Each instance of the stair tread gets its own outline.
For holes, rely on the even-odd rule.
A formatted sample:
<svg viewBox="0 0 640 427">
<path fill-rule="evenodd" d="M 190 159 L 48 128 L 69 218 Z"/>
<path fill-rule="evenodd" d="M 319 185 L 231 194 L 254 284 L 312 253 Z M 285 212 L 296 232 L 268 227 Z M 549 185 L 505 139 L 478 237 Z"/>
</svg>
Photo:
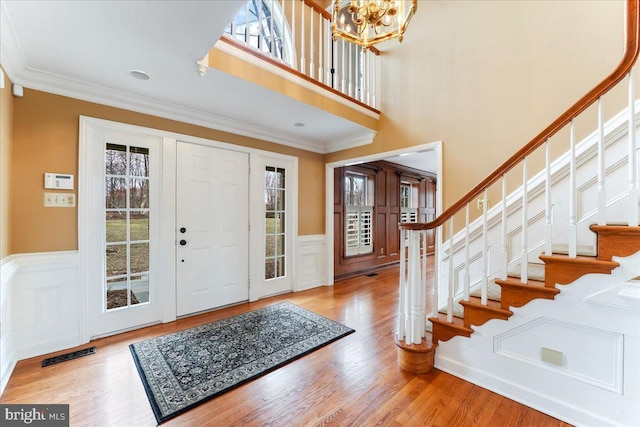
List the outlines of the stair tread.
<svg viewBox="0 0 640 427">
<path fill-rule="evenodd" d="M 561 262 L 579 264 L 590 264 L 603 265 L 616 267 L 620 264 L 614 261 L 604 260 L 600 260 L 595 257 L 591 256 L 577 256 L 574 258 L 570 257 L 567 255 L 560 254 L 544 255 L 545 254 L 538 256 L 542 261 L 546 263 Z"/>
<path fill-rule="evenodd" d="M 480 299 L 478 298 L 471 299 L 471 297 L 469 301 L 460 301 L 460 304 L 465 307 L 470 306 L 474 308 L 480 308 L 498 312 L 505 314 L 511 314 L 513 313 L 509 310 L 502 309 L 500 306 L 500 302 L 488 300 L 487 305 L 483 305 Z"/>
<path fill-rule="evenodd" d="M 545 280 L 544 268 L 544 264 L 539 263 L 535 263 L 529 262 L 527 265 L 527 276 L 529 279 L 543 281 Z M 507 271 L 507 276 L 511 277 L 520 278 L 521 276 L 521 263 L 517 263 L 510 266 Z"/>
<path fill-rule="evenodd" d="M 470 332 L 473 332 L 473 330 L 464 326 L 463 319 L 457 317 L 453 317 L 452 322 L 448 322 L 446 315 L 439 314 L 437 318 L 430 317 L 428 318 L 431 322 L 438 323 L 444 325 L 453 329 L 458 329 Z"/>
<path fill-rule="evenodd" d="M 597 249 L 595 246 L 587 245 L 577 245 L 576 249 L 577 255 L 586 256 L 597 256 Z M 569 251 L 569 244 L 552 244 L 552 253 L 559 254 L 568 255 Z"/>
</svg>

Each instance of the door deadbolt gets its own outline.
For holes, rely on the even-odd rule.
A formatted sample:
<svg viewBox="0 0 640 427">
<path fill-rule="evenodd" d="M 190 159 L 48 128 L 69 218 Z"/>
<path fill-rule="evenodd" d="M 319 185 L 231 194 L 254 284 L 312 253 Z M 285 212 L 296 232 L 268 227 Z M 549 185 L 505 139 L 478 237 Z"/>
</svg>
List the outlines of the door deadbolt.
<svg viewBox="0 0 640 427">
<path fill-rule="evenodd" d="M 182 227 L 179 229 L 180 233 L 184 233 L 186 232 L 186 228 L 184 227 Z"/>
</svg>

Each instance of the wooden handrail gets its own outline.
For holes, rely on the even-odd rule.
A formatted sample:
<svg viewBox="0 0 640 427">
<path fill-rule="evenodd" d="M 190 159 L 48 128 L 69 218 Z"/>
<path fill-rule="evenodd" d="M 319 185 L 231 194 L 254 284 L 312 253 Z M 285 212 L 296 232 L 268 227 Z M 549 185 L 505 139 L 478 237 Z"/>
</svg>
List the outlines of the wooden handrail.
<svg viewBox="0 0 640 427">
<path fill-rule="evenodd" d="M 460 199 L 432 221 L 427 223 L 402 223 L 398 225 L 401 230 L 427 230 L 435 228 L 443 224 L 506 173 L 512 169 L 521 161 L 573 120 L 577 116 L 588 108 L 623 79 L 635 63 L 640 51 L 640 12 L 638 0 L 627 0 L 626 7 L 626 39 L 625 50 L 622 60 L 614 71 L 529 142 Z"/>
</svg>

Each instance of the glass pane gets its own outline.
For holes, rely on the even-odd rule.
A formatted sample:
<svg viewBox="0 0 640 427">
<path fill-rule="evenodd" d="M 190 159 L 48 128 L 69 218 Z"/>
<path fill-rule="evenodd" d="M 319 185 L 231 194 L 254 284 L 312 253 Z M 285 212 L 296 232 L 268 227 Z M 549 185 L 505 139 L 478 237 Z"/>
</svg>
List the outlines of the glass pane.
<svg viewBox="0 0 640 427">
<path fill-rule="evenodd" d="M 285 236 L 283 235 L 277 235 L 276 237 L 275 235 L 276 241 L 276 254 L 279 255 L 284 255 L 285 253 Z"/>
<path fill-rule="evenodd" d="M 276 264 L 274 259 L 266 259 L 265 262 L 265 279 L 271 279 L 275 277 L 276 277 Z"/>
<path fill-rule="evenodd" d="M 106 242 L 126 242 L 126 211 L 112 211 L 106 213 Z"/>
<path fill-rule="evenodd" d="M 279 213 L 274 213 L 273 226 L 274 233 L 284 233 L 285 229 L 285 213 L 277 212 Z"/>
<path fill-rule="evenodd" d="M 134 147 L 130 147 L 130 167 L 129 174 L 132 176 L 149 177 L 149 150 L 146 148 Z"/>
<path fill-rule="evenodd" d="M 265 233 L 268 234 L 272 234 L 276 233 L 275 229 L 276 229 L 275 219 L 276 213 L 272 212 L 266 212 L 265 215 Z"/>
<path fill-rule="evenodd" d="M 285 191 L 283 190 L 273 190 L 276 192 L 275 197 L 275 210 L 282 211 L 286 210 L 285 209 L 285 197 L 284 199 Z"/>
<path fill-rule="evenodd" d="M 271 235 L 267 235 L 266 237 L 265 244 L 265 256 L 269 257 L 275 255 L 276 247 L 276 236 Z"/>
<path fill-rule="evenodd" d="M 106 276 L 108 277 L 122 275 L 127 274 L 127 247 L 124 243 L 120 245 L 110 245 L 106 246 Z"/>
<path fill-rule="evenodd" d="M 284 189 L 285 187 L 285 169 L 279 168 L 277 169 L 276 186 L 278 188 Z"/>
<path fill-rule="evenodd" d="M 265 209 L 269 211 L 271 211 L 276 210 L 277 196 L 278 190 L 272 189 L 265 189 Z"/>
<path fill-rule="evenodd" d="M 137 243 L 130 245 L 130 270 L 131 274 L 136 273 L 145 272 L 149 271 L 149 243 Z"/>
<path fill-rule="evenodd" d="M 130 211 L 130 240 L 133 241 L 145 240 L 149 240 L 149 211 Z"/>
<path fill-rule="evenodd" d="M 136 275 L 132 276 L 130 282 L 131 290 L 133 294 L 131 298 L 131 304 L 133 305 L 141 303 L 141 304 L 149 302 L 149 279 L 148 275 Z"/>
<path fill-rule="evenodd" d="M 127 291 L 127 278 L 119 278 L 117 279 L 111 279 L 107 281 L 106 294 L 106 309 L 108 310 L 116 308 L 124 307 L 128 306 Z"/>
<path fill-rule="evenodd" d="M 276 260 L 276 277 L 284 277 L 285 275 L 285 257 L 278 257 Z"/>
<path fill-rule="evenodd" d="M 126 178 L 106 177 L 105 182 L 105 192 L 106 202 L 105 206 L 107 209 L 122 208 L 126 208 Z"/>
<path fill-rule="evenodd" d="M 113 144 L 107 144 L 106 148 L 105 157 L 105 170 L 107 175 L 126 175 L 126 146 Z"/>
<path fill-rule="evenodd" d="M 148 204 L 149 196 L 149 180 L 142 178 L 130 178 L 130 209 L 144 209 L 149 208 L 149 202 Z"/>
</svg>

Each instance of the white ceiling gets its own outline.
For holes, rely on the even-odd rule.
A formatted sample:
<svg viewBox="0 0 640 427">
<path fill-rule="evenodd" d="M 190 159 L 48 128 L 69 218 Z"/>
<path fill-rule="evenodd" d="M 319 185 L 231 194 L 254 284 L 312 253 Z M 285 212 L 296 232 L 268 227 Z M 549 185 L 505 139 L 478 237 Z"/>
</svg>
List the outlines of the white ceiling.
<svg viewBox="0 0 640 427">
<path fill-rule="evenodd" d="M 203 78 L 196 73 L 196 61 L 204 56 L 214 45 L 239 8 L 245 4 L 245 0 L 161 1 L 53 1 L 27 1 L 1 0 L 0 5 L 0 62 L 13 82 L 26 87 L 127 109 L 284 144 L 322 153 L 332 150 L 342 141 L 372 139 L 375 133 L 360 125 L 214 69 L 209 69 Z M 152 78 L 147 81 L 136 80 L 128 74 L 133 69 L 146 71 Z M 305 127 L 294 127 L 295 122 L 306 123 Z"/>
</svg>

